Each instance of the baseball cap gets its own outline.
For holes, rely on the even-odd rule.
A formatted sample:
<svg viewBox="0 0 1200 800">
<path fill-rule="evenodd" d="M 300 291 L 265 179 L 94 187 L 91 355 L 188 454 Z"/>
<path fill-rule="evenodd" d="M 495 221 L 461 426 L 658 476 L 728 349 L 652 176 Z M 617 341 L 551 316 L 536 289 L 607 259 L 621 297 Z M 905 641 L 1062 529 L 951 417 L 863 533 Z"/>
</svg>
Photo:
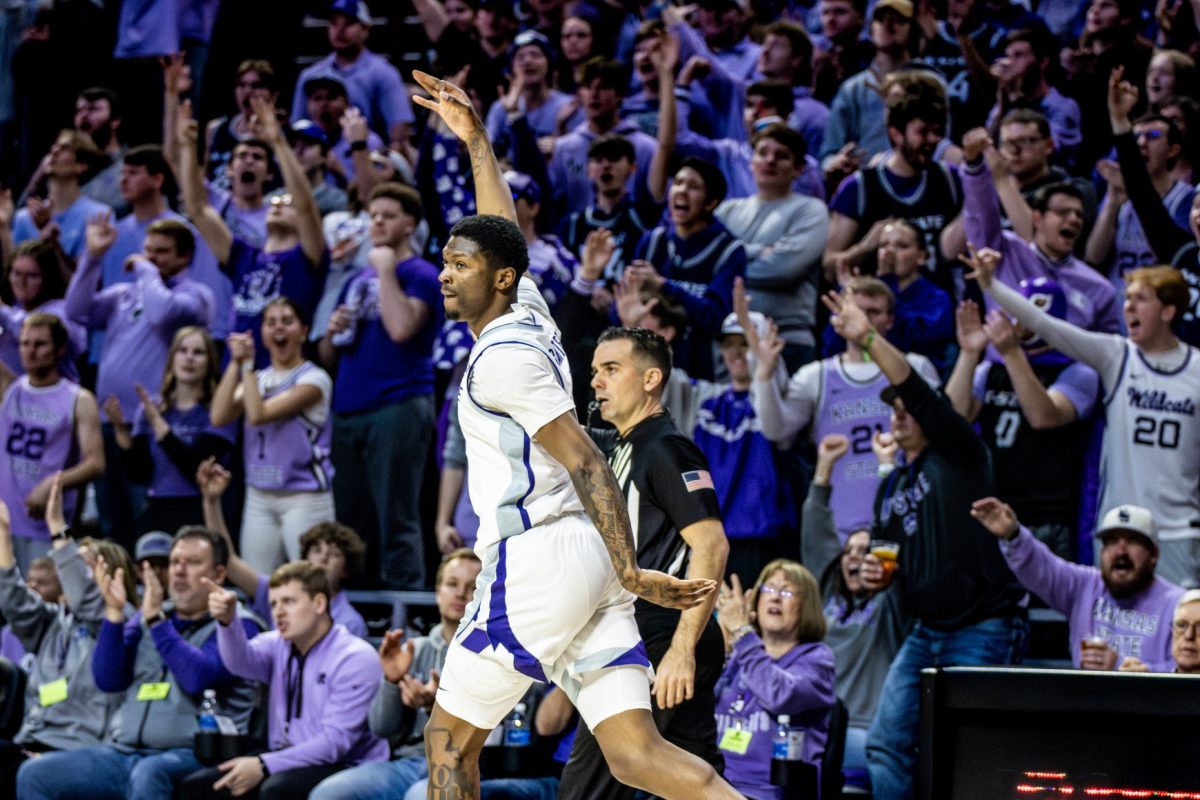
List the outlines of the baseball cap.
<svg viewBox="0 0 1200 800">
<path fill-rule="evenodd" d="M 736 334 L 745 335 L 745 331 L 738 320 L 736 312 L 731 312 L 723 321 L 720 332 L 722 336 Z M 751 311 L 750 314 L 751 321 L 754 326 L 757 333 L 760 336 L 764 335 L 767 329 L 767 319 L 761 312 Z"/>
<path fill-rule="evenodd" d="M 372 21 L 367 3 L 360 0 L 334 0 L 330 7 L 330 14 L 339 13 L 346 15 L 365 25 L 371 25 Z"/>
<path fill-rule="evenodd" d="M 291 135 L 289 138 L 293 138 L 302 137 L 319 144 L 324 148 L 328 148 L 328 138 L 324 132 L 317 124 L 310 120 L 306 119 L 301 119 L 291 124 L 289 131 Z"/>
<path fill-rule="evenodd" d="M 136 564 L 146 558 L 155 557 L 169 558 L 173 540 L 171 535 L 162 531 L 152 531 L 141 536 L 136 542 L 134 560 Z"/>
<path fill-rule="evenodd" d="M 541 191 L 537 183 L 527 174 L 510 170 L 504 173 L 504 177 L 512 193 L 514 199 L 525 199 L 530 205 L 540 203 Z"/>
<path fill-rule="evenodd" d="M 876 18 L 882 10 L 889 9 L 895 12 L 906 19 L 912 20 L 914 16 L 914 7 L 911 0 L 878 0 L 873 9 L 872 14 L 872 19 Z"/>
<path fill-rule="evenodd" d="M 1103 517 L 1100 525 L 1095 534 L 1095 538 L 1103 540 L 1107 534 L 1119 531 L 1127 531 L 1143 535 L 1157 550 L 1159 541 L 1157 527 L 1152 514 L 1148 509 L 1139 506 L 1126 504 L 1112 508 Z"/>
<path fill-rule="evenodd" d="M 347 85 L 343 79 L 331 73 L 322 73 L 308 78 L 304 82 L 302 89 L 305 97 L 309 97 L 316 90 L 323 87 L 330 87 L 338 89 L 342 95 L 348 97 L 349 94 Z"/>
</svg>

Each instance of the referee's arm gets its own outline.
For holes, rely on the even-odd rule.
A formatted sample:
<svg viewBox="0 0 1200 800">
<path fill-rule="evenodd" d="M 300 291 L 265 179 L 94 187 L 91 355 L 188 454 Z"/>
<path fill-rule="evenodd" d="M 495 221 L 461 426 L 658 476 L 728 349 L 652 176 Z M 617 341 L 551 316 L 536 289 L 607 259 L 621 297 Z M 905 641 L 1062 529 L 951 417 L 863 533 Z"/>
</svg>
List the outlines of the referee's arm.
<svg viewBox="0 0 1200 800">
<path fill-rule="evenodd" d="M 698 606 L 682 612 L 670 645 L 655 670 L 654 696 L 659 708 L 671 708 L 694 697 L 695 675 L 695 651 L 697 643 L 713 611 L 716 599 L 715 591 Z M 705 518 L 680 529 L 680 534 L 691 550 L 687 576 L 690 580 L 708 578 L 720 582 L 723 578 L 729 547 L 721 520 L 717 518 Z"/>
</svg>

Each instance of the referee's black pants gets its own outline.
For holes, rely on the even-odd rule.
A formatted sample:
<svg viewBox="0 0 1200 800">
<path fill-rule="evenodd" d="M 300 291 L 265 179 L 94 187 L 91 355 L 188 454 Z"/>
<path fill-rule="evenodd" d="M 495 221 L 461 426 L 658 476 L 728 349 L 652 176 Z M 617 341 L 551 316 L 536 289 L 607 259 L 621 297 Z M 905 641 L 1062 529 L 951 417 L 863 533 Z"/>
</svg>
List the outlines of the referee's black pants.
<svg viewBox="0 0 1200 800">
<path fill-rule="evenodd" d="M 652 715 L 659 731 L 667 741 L 711 764 L 719 773 L 723 773 L 724 760 L 717 746 L 717 732 L 715 716 L 715 687 L 722 671 L 724 659 L 724 641 L 717 624 L 710 619 L 697 643 L 695 683 L 693 698 L 670 709 L 661 709 L 653 701 Z M 580 720 L 569 760 L 564 769 L 559 786 L 558 800 L 632 800 L 636 790 L 621 784 L 612 776 L 596 739 L 585 723 Z M 670 645 L 675 628 L 641 631 L 649 659 L 656 668 Z"/>
</svg>

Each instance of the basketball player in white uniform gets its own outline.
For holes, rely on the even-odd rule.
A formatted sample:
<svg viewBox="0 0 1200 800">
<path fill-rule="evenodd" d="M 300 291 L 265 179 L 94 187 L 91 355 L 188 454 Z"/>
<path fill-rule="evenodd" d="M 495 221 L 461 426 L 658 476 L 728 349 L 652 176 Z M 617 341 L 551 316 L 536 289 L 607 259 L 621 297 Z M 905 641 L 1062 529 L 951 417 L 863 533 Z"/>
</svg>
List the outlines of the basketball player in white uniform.
<svg viewBox="0 0 1200 800">
<path fill-rule="evenodd" d="M 703 761 L 663 741 L 650 714 L 649 663 L 633 617 L 633 594 L 672 608 L 695 606 L 716 587 L 713 581 L 682 580 L 638 568 L 631 527 L 621 491 L 605 459 L 576 421 L 569 372 L 556 329 L 532 281 L 521 279 L 529 258 L 509 190 L 496 161 L 484 127 L 463 90 L 417 71 L 413 76 L 433 97 L 414 100 L 440 116 L 469 147 L 480 214 L 455 225 L 443 251 L 442 288 L 448 318 L 467 322 L 477 340 L 460 389 L 459 416 L 466 440 L 471 497 L 481 520 L 476 548 L 484 564 L 473 600 L 451 644 L 425 735 L 430 798 L 478 797 L 478 754 L 490 731 L 503 720 L 533 680 L 550 680 L 564 689 L 596 736 L 614 775 L 621 781 L 666 798 L 735 798 L 740 796 Z"/>
<path fill-rule="evenodd" d="M 974 254 L 971 263 L 982 287 L 1021 323 L 1056 349 L 1097 370 L 1103 389 L 1105 428 L 1101 460 L 1101 481 L 1097 519 L 1107 510 L 1126 503 L 1148 507 L 1160 522 L 1160 575 L 1187 588 L 1200 583 L 1200 351 L 1178 340 L 1171 327 L 1189 305 L 1188 286 L 1177 269 L 1163 266 L 1138 268 L 1126 274 L 1124 317 L 1129 336 L 1086 331 L 1048 315 L 1015 290 L 991 279 L 1001 254 L 986 249 Z"/>
</svg>

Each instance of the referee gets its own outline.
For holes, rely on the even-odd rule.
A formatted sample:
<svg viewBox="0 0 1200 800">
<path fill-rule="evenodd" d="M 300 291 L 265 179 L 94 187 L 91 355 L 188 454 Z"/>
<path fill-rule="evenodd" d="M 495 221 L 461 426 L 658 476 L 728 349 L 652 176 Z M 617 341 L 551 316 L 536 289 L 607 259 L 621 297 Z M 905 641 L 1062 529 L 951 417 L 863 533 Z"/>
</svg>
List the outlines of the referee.
<svg viewBox="0 0 1200 800">
<path fill-rule="evenodd" d="M 705 458 L 697 446 L 676 429 L 660 400 L 670 374 L 672 357 L 669 345 L 659 334 L 644 329 L 612 328 L 601 334 L 594 355 L 592 385 L 602 418 L 617 429 L 589 431 L 607 456 L 627 501 L 640 567 L 692 578 L 722 579 L 728 552 L 718 501 Z M 712 613 L 715 594 L 702 605 L 682 613 L 637 600 L 635 612 L 639 630 L 656 673 L 652 712 L 663 738 L 712 764 L 720 773 L 724 762 L 717 747 L 713 692 L 724 663 L 724 643 Z M 611 775 L 593 734 L 581 723 L 560 784 L 558 800 L 592 800 L 634 797 L 634 789 L 619 784 Z"/>
</svg>

